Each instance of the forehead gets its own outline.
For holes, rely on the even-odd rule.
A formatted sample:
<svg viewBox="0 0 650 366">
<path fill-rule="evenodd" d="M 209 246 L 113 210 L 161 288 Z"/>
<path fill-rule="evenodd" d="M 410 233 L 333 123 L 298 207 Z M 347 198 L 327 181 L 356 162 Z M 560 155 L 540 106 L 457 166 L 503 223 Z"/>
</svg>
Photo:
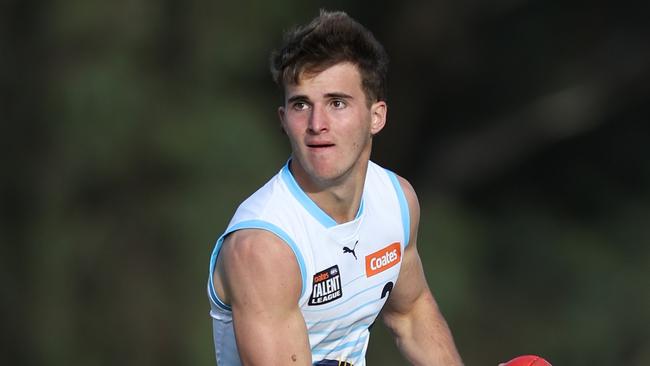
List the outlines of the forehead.
<svg viewBox="0 0 650 366">
<path fill-rule="evenodd" d="M 357 66 L 348 62 L 344 62 L 333 65 L 322 70 L 313 71 L 305 70 L 299 76 L 297 83 L 286 83 L 285 88 L 287 96 L 308 92 L 319 93 L 345 92 L 351 95 L 356 94 L 363 94 L 361 75 Z"/>
</svg>

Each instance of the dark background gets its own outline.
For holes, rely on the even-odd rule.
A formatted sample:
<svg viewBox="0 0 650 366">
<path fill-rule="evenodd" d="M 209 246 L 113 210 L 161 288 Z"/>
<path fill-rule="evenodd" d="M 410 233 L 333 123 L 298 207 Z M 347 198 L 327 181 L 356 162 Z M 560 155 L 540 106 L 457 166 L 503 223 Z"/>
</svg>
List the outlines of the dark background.
<svg viewBox="0 0 650 366">
<path fill-rule="evenodd" d="M 280 42 L 282 30 L 311 19 L 321 7 L 344 10 L 371 29 L 391 54 L 388 126 L 375 140 L 373 159 L 409 179 L 419 193 L 422 209 L 419 245 L 429 282 L 449 323 L 466 365 L 493 365 L 524 353 L 541 354 L 556 365 L 650 365 L 650 124 L 650 28 L 648 2 L 476 1 L 332 1 L 212 2 L 193 0 L 135 1 L 54 1 L 12 0 L 0 4 L 1 147 L 2 155 L 0 250 L 2 364 L 21 365 L 214 365 L 214 356 L 206 286 L 210 250 L 239 202 L 279 170 L 290 152 L 275 115 L 282 96 L 267 72 L 268 54 Z M 368 365 L 405 365 L 382 326 L 377 326 L 369 348 Z"/>
</svg>

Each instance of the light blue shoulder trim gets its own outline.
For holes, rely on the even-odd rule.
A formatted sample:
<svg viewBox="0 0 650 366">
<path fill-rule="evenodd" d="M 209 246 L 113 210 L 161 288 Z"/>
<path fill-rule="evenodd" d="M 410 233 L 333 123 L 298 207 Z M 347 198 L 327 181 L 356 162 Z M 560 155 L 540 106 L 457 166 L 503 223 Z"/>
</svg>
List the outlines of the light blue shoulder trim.
<svg viewBox="0 0 650 366">
<path fill-rule="evenodd" d="M 223 309 L 230 311 L 232 310 L 231 306 L 221 301 L 218 297 L 214 289 L 213 278 L 213 274 L 217 258 L 223 244 L 224 238 L 229 234 L 235 231 L 243 229 L 260 229 L 269 231 L 279 237 L 287 243 L 292 250 L 298 263 L 302 279 L 301 299 L 304 294 L 306 289 L 307 277 L 305 261 L 298 247 L 291 237 L 287 233 L 277 226 L 271 223 L 261 220 L 248 220 L 239 223 L 229 228 L 217 241 L 210 260 L 209 275 L 209 282 L 208 289 L 210 298 L 215 304 Z"/>
<path fill-rule="evenodd" d="M 281 172 L 281 176 L 292 194 L 310 214 L 326 228 L 330 228 L 339 224 L 320 208 L 314 202 L 302 189 L 298 184 L 290 170 L 289 165 L 292 159 L 289 159 L 282 169 Z M 362 197 L 359 209 L 357 212 L 355 219 L 361 216 L 364 208 L 364 201 Z"/>
<path fill-rule="evenodd" d="M 216 293 L 214 287 L 213 274 L 216 264 L 216 260 L 219 253 L 221 249 L 225 236 L 231 232 L 227 232 L 218 238 L 218 239 L 211 255 L 209 271 L 208 289 L 208 293 L 211 301 L 219 307 L 223 309 L 229 311 L 233 311 L 230 305 L 223 303 Z"/>
<path fill-rule="evenodd" d="M 410 216 L 408 204 L 404 192 L 400 183 L 395 173 L 385 168 L 385 170 L 388 174 L 396 192 L 399 202 L 403 228 L 404 232 L 404 238 L 405 242 L 404 247 L 406 248 L 410 241 Z"/>
</svg>

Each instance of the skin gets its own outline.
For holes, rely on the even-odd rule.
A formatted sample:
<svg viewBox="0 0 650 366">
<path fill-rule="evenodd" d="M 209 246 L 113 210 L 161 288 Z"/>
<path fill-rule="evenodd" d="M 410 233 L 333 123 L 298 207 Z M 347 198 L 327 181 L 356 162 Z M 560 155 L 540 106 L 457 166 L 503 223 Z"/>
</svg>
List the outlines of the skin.
<svg viewBox="0 0 650 366">
<path fill-rule="evenodd" d="M 248 229 L 234 232 L 225 240 L 215 270 L 215 289 L 220 298 L 231 305 L 233 313 L 233 324 L 242 365 L 311 365 L 311 354 L 306 326 L 298 305 L 302 283 L 299 267 L 291 250 L 281 239 L 266 231 Z M 284 263 L 280 267 L 276 263 Z"/>
<path fill-rule="evenodd" d="M 290 142 L 292 150 L 291 170 L 299 185 L 312 200 L 339 224 L 354 219 L 359 207 L 374 135 L 385 126 L 388 105 L 383 100 L 369 103 L 363 90 L 360 75 L 356 66 L 350 63 L 340 63 L 318 73 L 303 73 L 297 84 L 285 85 L 285 103 L 278 111 L 282 127 Z M 270 232 L 246 229 L 233 233 L 226 238 L 217 262 L 214 277 L 215 290 L 221 299 L 232 306 L 234 327 L 241 360 L 244 365 L 311 365 L 311 357 L 307 330 L 298 304 L 302 283 L 298 265 L 289 247 L 279 238 Z M 414 365 L 462 365 L 448 328 L 426 283 L 416 244 L 419 215 L 419 205 L 414 190 L 406 180 L 399 178 L 408 202 L 411 216 L 411 242 L 404 253 L 400 276 L 381 315 L 385 323 L 394 335 L 400 352 Z"/>
<path fill-rule="evenodd" d="M 285 86 L 285 106 L 280 107 L 278 111 L 282 127 L 289 139 L 293 153 L 290 167 L 294 176 L 301 187 L 315 202 L 337 222 L 342 223 L 353 219 L 359 206 L 372 145 L 372 136 L 378 133 L 385 126 L 387 109 L 386 102 L 378 101 L 368 106 L 367 98 L 361 87 L 361 78 L 355 65 L 348 63 L 339 63 L 315 75 L 305 74 L 301 79 L 299 84 Z"/>
</svg>

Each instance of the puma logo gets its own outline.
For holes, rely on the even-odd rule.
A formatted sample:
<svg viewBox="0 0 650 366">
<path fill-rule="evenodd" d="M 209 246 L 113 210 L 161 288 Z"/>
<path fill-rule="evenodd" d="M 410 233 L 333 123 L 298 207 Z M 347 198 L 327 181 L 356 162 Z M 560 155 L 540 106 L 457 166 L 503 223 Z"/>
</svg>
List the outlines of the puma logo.
<svg viewBox="0 0 650 366">
<path fill-rule="evenodd" d="M 343 248 L 343 253 L 351 253 L 354 257 L 356 261 L 357 257 L 355 251 L 356 247 L 358 243 L 358 239 L 355 243 L 353 248 L 351 250 L 349 247 L 345 246 Z"/>
</svg>

